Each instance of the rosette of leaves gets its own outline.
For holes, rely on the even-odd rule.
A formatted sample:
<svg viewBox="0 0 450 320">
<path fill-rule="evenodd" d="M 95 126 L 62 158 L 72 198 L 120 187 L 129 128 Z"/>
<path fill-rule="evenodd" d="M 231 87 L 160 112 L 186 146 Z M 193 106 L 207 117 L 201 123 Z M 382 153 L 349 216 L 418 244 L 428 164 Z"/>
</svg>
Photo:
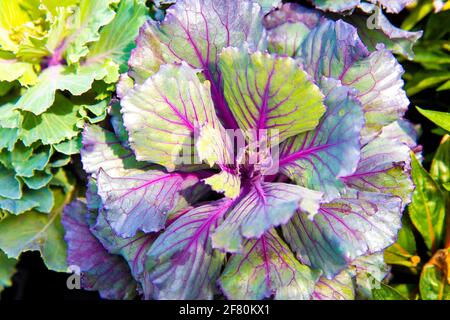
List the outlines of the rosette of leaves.
<svg viewBox="0 0 450 320">
<path fill-rule="evenodd" d="M 147 10 L 143 1 L 82 0 L 53 1 L 49 0 L 0 0 L 0 7 L 0 231 L 1 269 L 9 264 L 3 264 L 3 255 L 16 260 L 23 251 L 39 250 L 48 268 L 57 271 L 66 271 L 66 247 L 60 222 L 62 208 L 71 198 L 75 190 L 75 181 L 66 168 L 70 163 L 71 156 L 79 153 L 81 145 L 81 132 L 86 124 L 96 123 L 105 119 L 107 106 L 120 72 L 127 69 L 126 64 L 140 27 L 146 18 Z"/>
<path fill-rule="evenodd" d="M 68 246 L 68 264 L 80 266 L 83 289 L 98 290 L 103 298 L 126 299 L 138 296 L 148 299 L 210 299 L 222 295 L 229 299 L 340 299 L 371 298 L 373 286 L 383 281 L 389 271 L 383 260 L 382 251 L 396 241 L 403 209 L 410 201 L 413 185 L 410 175 L 410 149 L 415 147 L 415 131 L 402 117 L 409 103 L 403 90 L 402 69 L 390 50 L 380 44 L 372 51 L 359 39 L 356 28 L 344 21 L 328 19 L 321 12 L 288 3 L 266 14 L 270 6 L 252 1 L 193 0 L 177 2 L 168 8 L 162 22 L 150 20 L 142 27 L 128 63 L 130 68 L 117 85 L 118 102 L 110 110 L 110 126 L 87 125 L 83 133 L 81 155 L 84 169 L 90 176 L 87 195 L 66 207 L 63 218 Z"/>
</svg>

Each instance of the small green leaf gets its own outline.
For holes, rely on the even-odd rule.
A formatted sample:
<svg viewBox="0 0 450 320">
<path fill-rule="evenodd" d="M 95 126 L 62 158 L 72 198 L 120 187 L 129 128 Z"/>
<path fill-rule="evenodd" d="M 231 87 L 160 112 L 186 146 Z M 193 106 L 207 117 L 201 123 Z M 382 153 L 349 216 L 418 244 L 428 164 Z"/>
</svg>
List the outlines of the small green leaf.
<svg viewBox="0 0 450 320">
<path fill-rule="evenodd" d="M 401 26 L 401 28 L 406 30 L 410 30 L 419 22 L 424 18 L 430 13 L 432 12 L 434 8 L 433 4 L 433 0 L 424 0 L 426 1 L 421 1 L 412 11 L 409 16 L 405 19 Z"/>
<path fill-rule="evenodd" d="M 439 250 L 428 263 L 424 267 L 420 279 L 420 292 L 422 300 L 450 300 L 450 248 L 445 250 Z"/>
<path fill-rule="evenodd" d="M 413 196 L 412 202 L 409 207 L 410 217 L 414 225 L 423 237 L 428 248 L 432 253 L 439 248 L 444 236 L 445 206 L 444 194 L 438 185 L 428 173 L 421 165 L 414 154 L 415 153 L 411 153 L 412 161 L 412 177 L 416 187 Z"/>
<path fill-rule="evenodd" d="M 446 183 L 450 182 L 450 135 L 445 135 L 442 140 L 438 149 L 433 159 L 430 170 L 430 174 L 436 182 L 442 185 L 446 184 Z"/>
<path fill-rule="evenodd" d="M 436 111 L 426 110 L 416 107 L 419 112 L 424 116 L 437 125 L 445 130 L 450 132 L 450 113 Z"/>
<path fill-rule="evenodd" d="M 66 155 L 71 155 L 79 153 L 82 146 L 81 137 L 81 135 L 78 136 L 73 138 L 54 145 L 53 146 L 57 151 Z"/>
<path fill-rule="evenodd" d="M 445 190 L 450 191 L 450 182 L 446 183 L 444 183 L 443 186 Z"/>
<path fill-rule="evenodd" d="M 413 80 L 407 82 L 405 88 L 408 95 L 412 96 L 426 89 L 433 88 L 446 81 L 450 80 L 450 72 L 445 70 L 423 70 L 414 74 Z"/>
<path fill-rule="evenodd" d="M 381 283 L 379 283 L 379 287 L 375 289 L 372 290 L 372 294 L 373 300 L 409 300 L 401 294 L 395 289 L 385 284 Z"/>
<path fill-rule="evenodd" d="M 420 261 L 420 257 L 416 254 L 416 243 L 411 223 L 405 214 L 402 221 L 402 228 L 399 232 L 397 242 L 387 249 L 384 254 L 385 262 L 389 264 L 401 265 L 409 268 L 413 268 L 417 266 Z"/>
</svg>

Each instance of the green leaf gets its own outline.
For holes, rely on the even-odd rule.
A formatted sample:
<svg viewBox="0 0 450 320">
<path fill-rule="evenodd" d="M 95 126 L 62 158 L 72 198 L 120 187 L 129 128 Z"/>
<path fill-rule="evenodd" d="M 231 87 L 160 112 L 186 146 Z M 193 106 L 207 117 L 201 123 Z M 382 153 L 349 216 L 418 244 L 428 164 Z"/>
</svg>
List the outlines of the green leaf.
<svg viewBox="0 0 450 320">
<path fill-rule="evenodd" d="M 78 96 L 88 91 L 91 87 L 94 81 L 103 79 L 107 74 L 108 70 L 100 65 L 81 67 L 77 70 L 59 65 L 50 67 L 43 71 L 39 77 L 39 82 L 34 86 L 27 90 L 17 103 L 17 108 L 34 113 L 36 115 L 40 115 L 52 106 L 55 101 L 55 95 L 58 90 L 62 91 L 67 90 L 73 95 Z"/>
<path fill-rule="evenodd" d="M 32 64 L 24 62 L 20 62 L 16 60 L 15 56 L 9 53 L 4 52 L 0 51 L 0 81 L 13 82 L 11 81 L 18 80 L 23 85 L 31 85 L 35 83 L 37 79 L 37 77 Z"/>
<path fill-rule="evenodd" d="M 437 70 L 422 70 L 416 73 L 415 72 L 413 79 L 406 84 L 405 88 L 408 95 L 412 96 L 426 89 L 433 88 L 437 86 L 443 82 L 450 79 L 450 72 L 445 70 L 435 71 Z"/>
<path fill-rule="evenodd" d="M 323 96 L 318 87 L 309 80 L 306 72 L 301 69 L 296 60 L 288 57 L 279 57 L 259 52 L 251 54 L 245 51 L 241 51 L 235 48 L 225 48 L 220 55 L 219 66 L 223 76 L 225 96 L 230 108 L 238 123 L 240 129 L 245 130 L 253 129 L 258 130 L 271 129 L 278 130 L 280 142 L 290 137 L 315 128 L 326 109 L 323 103 Z"/>
<path fill-rule="evenodd" d="M 424 300 L 450 300 L 450 248 L 445 250 L 439 250 L 433 257 L 424 267 L 422 271 L 419 284 L 421 297 Z"/>
<path fill-rule="evenodd" d="M 436 111 L 426 110 L 416 107 L 419 112 L 424 116 L 437 125 L 442 128 L 450 132 L 450 113 Z"/>
<path fill-rule="evenodd" d="M 446 82 L 440 86 L 436 89 L 438 92 L 443 91 L 450 90 L 450 80 Z"/>
<path fill-rule="evenodd" d="M 430 175 L 421 165 L 414 154 L 415 153 L 411 153 L 412 161 L 412 177 L 416 187 L 413 196 L 412 202 L 409 207 L 410 218 L 413 224 L 423 237 L 428 248 L 431 252 L 435 252 L 439 248 L 444 236 L 445 212 L 445 204 L 444 195 L 440 188 Z"/>
<path fill-rule="evenodd" d="M 4 128 L 0 127 L 0 151 L 4 150 L 2 149 L 6 149 L 11 152 L 18 139 L 18 129 L 16 129 Z"/>
<path fill-rule="evenodd" d="M 82 145 L 81 139 L 81 135 L 80 135 L 73 138 L 54 145 L 53 146 L 57 151 L 66 155 L 70 155 L 77 154 L 80 152 Z"/>
<path fill-rule="evenodd" d="M 402 29 L 410 30 L 419 22 L 424 18 L 430 13 L 432 12 L 434 8 L 433 4 L 433 0 L 424 0 L 419 3 L 412 11 L 408 17 L 404 20 L 401 26 Z"/>
<path fill-rule="evenodd" d="M 0 293 L 1 293 L 3 289 L 12 285 L 11 277 L 15 272 L 15 266 L 17 262 L 17 260 L 10 258 L 7 257 L 5 253 L 0 250 Z"/>
<path fill-rule="evenodd" d="M 64 198 L 61 194 L 57 194 L 57 205 L 50 215 L 34 212 L 16 216 L 12 215 L 7 217 L 0 222 L 0 247 L 9 257 L 17 259 L 23 251 L 40 251 L 42 257 L 45 263 L 50 270 L 61 272 L 67 271 L 66 258 L 66 244 L 64 240 L 64 231 L 61 222 L 61 215 Z"/>
<path fill-rule="evenodd" d="M 19 199 L 22 195 L 21 186 L 20 181 L 16 177 L 14 171 L 10 170 L 6 168 L 0 163 L 0 196 L 11 199 Z"/>
<path fill-rule="evenodd" d="M 440 145 L 433 159 L 430 170 L 430 174 L 434 180 L 443 186 L 450 182 L 450 137 L 447 133 L 441 141 Z"/>
<path fill-rule="evenodd" d="M 47 146 L 43 146 L 36 150 L 30 148 L 24 147 L 22 148 L 27 148 L 21 153 L 25 156 L 20 159 L 16 160 L 18 152 L 16 147 L 13 151 L 12 156 L 12 163 L 16 172 L 17 176 L 26 177 L 32 177 L 35 170 L 43 170 L 48 163 L 52 154 L 52 149 Z M 27 151 L 30 151 L 29 156 L 27 156 Z M 17 145 L 22 145 L 21 143 Z"/>
<path fill-rule="evenodd" d="M 395 289 L 385 284 L 381 283 L 379 283 L 379 287 L 375 289 L 372 290 L 372 296 L 374 300 L 409 300 L 401 294 Z"/>
<path fill-rule="evenodd" d="M 402 284 L 392 284 L 391 286 L 399 293 L 404 297 L 406 297 L 410 300 L 418 300 L 419 291 L 418 286 L 418 285 L 414 283 L 406 283 Z"/>
<path fill-rule="evenodd" d="M 389 264 L 400 265 L 410 268 L 416 267 L 420 261 L 420 257 L 416 254 L 416 243 L 411 223 L 405 214 L 402 221 L 402 228 L 399 232 L 397 242 L 390 247 L 385 251 L 384 256 L 385 262 Z"/>
<path fill-rule="evenodd" d="M 443 186 L 445 190 L 450 191 L 450 182 L 446 183 L 444 183 Z"/>
<path fill-rule="evenodd" d="M 30 177 L 23 177 L 22 179 L 25 184 L 26 185 L 31 189 L 36 190 L 40 189 L 44 187 L 50 182 L 53 177 L 54 176 L 50 173 L 45 171 L 37 171 Z"/>
<path fill-rule="evenodd" d="M 114 10 L 111 9 L 110 5 L 116 1 L 114 0 L 82 0 L 77 8 L 73 18 L 74 20 L 73 33 L 66 51 L 66 58 L 69 64 L 73 64 L 78 62 L 80 58 L 85 56 L 89 53 L 88 44 L 96 41 L 100 39 L 99 29 L 111 22 L 115 14 Z"/>
<path fill-rule="evenodd" d="M 30 112 L 24 112 L 24 117 L 22 126 L 20 132 L 20 136 L 25 145 L 30 145 L 35 142 L 40 140 L 44 144 L 54 144 L 76 137 L 80 130 L 75 126 L 80 118 L 78 114 L 79 106 L 73 104 L 72 102 L 61 95 L 57 95 L 54 105 L 46 112 L 38 116 L 37 116 Z"/>
<path fill-rule="evenodd" d="M 140 28 L 146 19 L 147 11 L 146 7 L 143 1 L 137 0 L 121 0 L 119 6 L 117 13 L 113 20 L 100 31 L 100 36 L 99 41 L 95 42 L 90 48 L 90 52 L 87 56 L 87 63 L 91 63 L 100 59 L 110 59 L 114 62 L 119 65 L 120 69 L 124 71 L 127 69 L 127 62 L 131 51 L 135 45 L 134 40 L 138 34 Z"/>
</svg>

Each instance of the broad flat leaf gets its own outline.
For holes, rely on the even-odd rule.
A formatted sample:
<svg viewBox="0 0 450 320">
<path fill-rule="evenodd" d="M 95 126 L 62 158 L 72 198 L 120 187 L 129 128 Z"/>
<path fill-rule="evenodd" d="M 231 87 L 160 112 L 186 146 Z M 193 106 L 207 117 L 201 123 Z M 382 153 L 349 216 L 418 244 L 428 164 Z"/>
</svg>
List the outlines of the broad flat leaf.
<svg viewBox="0 0 450 320">
<path fill-rule="evenodd" d="M 279 166 L 282 172 L 303 187 L 324 192 L 326 200 L 330 200 L 339 196 L 339 191 L 345 186 L 338 178 L 355 172 L 360 156 L 360 132 L 364 124 L 364 116 L 360 104 L 355 98 L 355 93 L 335 80 L 327 79 L 323 84 L 323 91 L 326 95 L 325 102 L 327 111 L 320 121 L 316 129 L 288 139 L 280 148 Z"/>
<path fill-rule="evenodd" d="M 101 211 L 98 215 L 95 225 L 91 226 L 91 231 L 102 244 L 107 249 L 109 253 L 121 255 L 126 260 L 128 264 L 134 279 L 139 282 L 143 290 L 145 299 L 151 299 L 153 294 L 153 285 L 148 280 L 148 274 L 145 269 L 145 265 L 147 258 L 147 252 L 157 236 L 157 233 L 147 234 L 140 233 L 133 237 L 129 238 L 122 238 L 116 235 L 105 218 L 104 211 Z M 89 210 L 93 210 L 90 207 Z"/>
<path fill-rule="evenodd" d="M 101 168 L 97 176 L 98 192 L 102 199 L 104 209 L 106 209 L 105 216 L 109 223 L 111 228 L 121 237 L 130 237 L 135 235 L 138 230 L 142 230 L 146 233 L 155 232 L 164 228 L 168 215 L 173 212 L 182 209 L 188 205 L 186 201 L 195 199 L 195 195 L 194 186 L 199 182 L 199 178 L 193 174 L 166 173 L 162 171 L 154 170 L 150 170 L 140 173 L 130 172 L 120 176 L 110 176 Z"/>
<path fill-rule="evenodd" d="M 18 128 L 22 120 L 22 117 L 19 111 L 18 111 L 13 103 L 7 103 L 0 106 L 1 110 L 0 117 L 0 126 L 3 128 Z"/>
<path fill-rule="evenodd" d="M 232 173 L 226 171 L 222 171 L 221 173 L 214 175 L 203 180 L 205 184 L 209 185 L 215 191 L 224 194 L 227 198 L 234 199 L 239 195 L 241 190 L 240 185 L 241 187 L 241 181 L 239 176 Z"/>
<path fill-rule="evenodd" d="M 180 65 L 165 65 L 154 75 L 142 84 L 129 91 L 121 101 L 124 124 L 128 131 L 130 144 L 134 151 L 138 160 L 148 161 L 160 164 L 171 170 L 175 169 L 177 163 L 191 161 L 194 146 L 192 137 L 195 131 L 199 130 L 201 126 L 208 124 L 217 128 L 220 124 L 215 114 L 210 92 L 209 82 L 202 83 L 198 78 L 196 72 L 185 64 Z"/>
<path fill-rule="evenodd" d="M 384 256 L 386 263 L 390 264 L 401 265 L 406 267 L 413 268 L 417 266 L 420 261 L 420 258 L 417 254 L 416 243 L 414 234 L 412 229 L 412 225 L 407 215 L 405 215 L 402 220 L 402 227 L 399 232 L 397 240 L 392 246 L 385 250 Z"/>
<path fill-rule="evenodd" d="M 424 267 L 422 271 L 419 284 L 421 297 L 424 300 L 450 300 L 450 278 L 449 274 L 450 268 L 450 249 L 443 249 L 438 251 Z"/>
<path fill-rule="evenodd" d="M 412 177 L 416 187 L 414 191 L 411 204 L 409 207 L 409 214 L 414 225 L 423 237 L 428 248 L 432 253 L 439 248 L 443 240 L 445 223 L 445 205 L 444 194 L 438 185 L 429 174 L 421 165 L 414 155 L 411 152 L 412 162 Z"/>
<path fill-rule="evenodd" d="M 57 151 L 66 155 L 71 155 L 78 154 L 80 151 L 82 147 L 82 139 L 81 135 L 75 137 L 53 145 L 53 146 Z"/>
<path fill-rule="evenodd" d="M 0 163 L 0 196 L 11 199 L 20 199 L 22 195 L 21 186 L 20 182 L 15 175 L 14 171 L 10 170 L 6 168 Z"/>
<path fill-rule="evenodd" d="M 402 77 L 404 72 L 402 67 L 397 61 L 390 51 L 379 45 L 376 51 L 372 53 L 366 58 L 355 63 L 342 77 L 343 84 L 356 88 L 359 92 L 357 96 L 360 100 L 362 104 L 366 119 L 366 132 L 371 133 L 380 131 L 382 127 L 388 125 L 403 116 L 409 106 L 409 101 L 403 88 L 404 83 Z"/>
<path fill-rule="evenodd" d="M 12 285 L 11 277 L 13 276 L 16 271 L 15 266 L 17 262 L 17 260 L 10 258 L 7 257 L 5 253 L 3 253 L 0 249 L 0 294 L 3 290 L 3 289 Z"/>
<path fill-rule="evenodd" d="M 376 288 L 372 290 L 372 295 L 374 300 L 408 300 L 408 299 L 395 289 L 392 287 L 383 283 L 379 283 L 379 288 Z"/>
<path fill-rule="evenodd" d="M 390 272 L 390 267 L 385 263 L 382 251 L 373 254 L 365 255 L 358 258 L 352 262 L 351 270 L 355 277 L 356 298 L 359 299 L 368 300 L 373 299 L 373 289 L 379 288 L 381 283 L 386 279 Z"/>
<path fill-rule="evenodd" d="M 436 111 L 426 110 L 416 107 L 419 112 L 424 116 L 437 125 L 445 130 L 450 132 L 450 113 Z"/>
<path fill-rule="evenodd" d="M 321 277 L 316 284 L 314 291 L 311 298 L 313 300 L 355 300 L 355 291 L 353 281 L 349 271 L 348 270 L 344 270 L 335 277 L 330 280 L 325 277 Z"/>
<path fill-rule="evenodd" d="M 29 146 L 35 142 L 40 140 L 44 144 L 52 144 L 61 142 L 67 139 L 70 139 L 78 135 L 79 130 L 76 125 L 79 118 L 78 114 L 79 106 L 76 105 L 62 95 L 58 94 L 54 103 L 53 106 L 44 113 L 38 116 L 30 112 L 24 112 L 24 116 L 22 125 L 20 129 L 20 137 L 25 145 Z"/>
<path fill-rule="evenodd" d="M 154 33 L 159 40 L 152 45 L 152 50 L 159 53 L 167 63 L 184 61 L 193 67 L 203 71 L 203 75 L 211 84 L 211 91 L 219 115 L 224 122 L 225 127 L 235 129 L 237 125 L 230 112 L 221 91 L 221 78 L 217 63 L 219 54 L 223 48 L 230 46 L 241 47 L 245 42 L 252 49 L 257 49 L 263 35 L 262 12 L 260 5 L 248 0 L 238 1 L 204 0 L 194 0 L 192 1 L 179 1 L 168 9 L 164 21 L 154 27 Z"/>
<path fill-rule="evenodd" d="M 139 32 L 139 29 L 143 24 L 146 18 L 147 10 L 143 1 L 139 0 L 122 0 L 119 4 L 116 14 L 111 22 L 100 30 L 100 35 L 99 40 L 89 47 L 89 52 L 86 58 L 85 66 L 98 65 L 98 62 L 107 59 L 112 61 L 119 66 L 119 71 L 122 72 L 127 69 L 126 64 L 131 52 L 135 45 L 135 39 Z M 114 74 L 114 82 L 117 80 Z"/>
<path fill-rule="evenodd" d="M 123 77 L 119 83 L 117 90 L 119 94 L 119 98 L 129 88 L 133 87 L 134 83 L 141 84 L 148 78 L 159 70 L 160 66 L 165 63 L 161 50 L 157 50 L 160 41 L 156 35 L 154 29 L 154 25 L 152 21 L 146 21 L 140 29 L 138 37 L 136 39 L 136 47 L 131 52 L 130 58 L 128 62 L 129 66 L 129 78 Z"/>
<path fill-rule="evenodd" d="M 265 233 L 260 239 L 252 240 L 247 240 L 242 254 L 236 254 L 232 255 L 225 268 L 220 278 L 219 283 L 226 297 L 230 299 L 249 300 L 257 300 L 274 297 L 281 300 L 308 300 L 313 292 L 320 273 L 312 270 L 298 261 L 289 248 L 278 235 L 273 231 Z"/>
<path fill-rule="evenodd" d="M 44 186 L 36 190 L 29 190 L 25 189 L 22 196 L 18 199 L 11 199 L 5 198 L 0 196 L 0 208 L 14 215 L 21 214 L 32 209 L 44 213 L 50 213 L 54 205 L 54 198 L 53 194 L 48 187 Z"/>
<path fill-rule="evenodd" d="M 15 216 L 11 215 L 0 222 L 0 247 L 9 257 L 18 258 L 23 251 L 36 250 L 40 252 L 47 267 L 51 270 L 64 273 L 67 269 L 66 260 L 66 244 L 63 238 L 63 228 L 61 224 L 60 212 L 56 211 L 50 215 L 34 212 Z"/>
<path fill-rule="evenodd" d="M 403 89 L 402 68 L 390 51 L 379 45 L 376 51 L 370 54 L 364 44 L 359 39 L 356 28 L 340 20 L 336 22 L 328 21 L 322 24 L 311 32 L 303 44 L 301 54 L 302 60 L 309 74 L 313 75 L 316 81 L 321 81 L 322 76 L 335 78 L 341 80 L 342 84 L 358 90 L 357 98 L 361 101 L 365 113 L 366 125 L 362 135 L 373 135 L 380 131 L 382 127 L 396 121 L 407 109 L 409 102 Z"/>
<path fill-rule="evenodd" d="M 12 151 L 18 139 L 19 133 L 18 134 L 18 129 L 14 128 L 13 129 L 0 127 L 0 153 L 3 149 L 7 149 L 8 151 Z"/>
<path fill-rule="evenodd" d="M 359 7 L 370 16 L 359 14 L 353 14 L 344 19 L 356 27 L 359 31 L 360 38 L 371 51 L 375 50 L 378 44 L 384 44 L 388 50 L 406 57 L 411 60 L 414 58 L 413 48 L 416 42 L 422 37 L 423 31 L 418 31 L 412 32 L 398 28 L 390 22 L 381 10 L 376 10 L 376 5 L 368 5 Z"/>
<path fill-rule="evenodd" d="M 0 52 L 0 81 L 12 82 L 19 79 L 20 84 L 25 86 L 30 85 L 34 85 L 37 80 L 37 76 L 35 72 L 31 63 L 23 62 L 19 62 L 13 54 L 1 51 Z"/>
<path fill-rule="evenodd" d="M 446 184 L 446 183 L 450 182 L 450 135 L 445 135 L 442 140 L 438 149 L 433 159 L 430 170 L 430 174 L 435 181 L 442 185 Z"/>
<path fill-rule="evenodd" d="M 284 3 L 278 10 L 274 10 L 264 17 L 263 23 L 267 31 L 268 52 L 295 57 L 297 57 L 302 44 L 309 32 L 317 26 L 322 16 L 320 12 L 316 10 L 312 10 L 295 3 Z"/>
<path fill-rule="evenodd" d="M 67 263 L 71 266 L 79 266 L 81 273 L 81 283 L 83 288 L 87 290 L 97 290 L 103 298 L 112 299 L 132 299 L 136 294 L 136 284 L 131 275 L 130 270 L 127 264 L 121 257 L 109 254 L 107 251 L 91 232 L 86 217 L 87 209 L 84 203 L 78 199 L 67 206 L 64 211 L 63 220 L 63 224 L 66 232 L 64 238 L 68 245 L 68 252 Z"/>
<path fill-rule="evenodd" d="M 293 135 L 307 131 L 316 127 L 320 118 L 326 110 L 323 104 L 323 97 L 316 85 L 309 80 L 307 74 L 302 70 L 294 59 L 287 57 L 278 57 L 259 52 L 250 54 L 244 51 L 233 48 L 227 48 L 221 52 L 219 64 L 224 83 L 224 93 L 229 106 L 240 128 L 245 131 L 250 129 L 274 131 L 279 137 L 280 142 Z"/>
<path fill-rule="evenodd" d="M 374 193 L 362 192 L 351 192 L 346 195 L 329 203 L 322 204 L 317 214 L 311 219 L 307 213 L 298 210 L 291 221 L 282 228 L 286 239 L 302 262 L 316 268 L 323 270 L 324 276 L 330 279 L 346 268 L 355 259 L 362 255 L 378 252 L 393 243 L 401 226 L 400 222 L 401 210 L 401 202 L 399 198 Z"/>
<path fill-rule="evenodd" d="M 43 146 L 38 149 L 34 150 L 30 148 L 26 148 L 34 152 L 29 154 L 31 156 L 21 159 L 15 159 L 14 154 L 15 156 L 17 148 L 15 148 L 12 154 L 12 163 L 17 175 L 23 177 L 33 177 L 36 170 L 38 171 L 42 170 L 46 167 L 49 162 L 50 158 L 52 154 L 52 149 L 47 146 Z M 19 143 L 16 147 L 20 145 Z"/>
<path fill-rule="evenodd" d="M 71 26 L 72 36 L 65 52 L 68 63 L 73 64 L 78 62 L 80 58 L 88 54 L 89 50 L 87 45 L 100 39 L 99 30 L 101 27 L 106 25 L 113 19 L 115 12 L 109 6 L 116 1 L 112 0 L 81 0 L 77 7 L 73 19 L 73 25 Z"/>
<path fill-rule="evenodd" d="M 400 119 L 394 122 L 387 126 L 383 127 L 382 131 L 379 137 L 383 139 L 396 140 L 405 144 L 411 149 L 414 149 L 417 145 L 418 135 L 418 131 L 410 121 L 404 119 Z"/>
<path fill-rule="evenodd" d="M 226 255 L 217 250 L 213 250 L 210 239 L 210 235 L 221 221 L 230 203 L 226 201 L 219 201 L 195 208 L 184 214 L 174 222 L 155 240 L 148 253 L 146 268 L 149 275 L 149 279 L 154 285 L 156 299 L 212 299 L 215 292 L 216 282 Z"/>
<path fill-rule="evenodd" d="M 49 67 L 40 74 L 38 83 L 26 91 L 21 97 L 17 103 L 17 108 L 34 113 L 36 115 L 40 115 L 52 106 L 55 100 L 55 95 L 58 90 L 63 91 L 68 90 L 73 96 L 81 95 L 89 90 L 95 80 L 99 80 L 105 77 L 106 70 L 99 68 L 93 68 L 85 67 L 75 71 L 75 70 L 58 65 Z"/>
<path fill-rule="evenodd" d="M 80 152 L 84 170 L 89 174 L 96 176 L 100 167 L 111 176 L 123 174 L 128 169 L 136 169 L 143 168 L 147 164 L 137 162 L 132 151 L 122 146 L 117 137 L 111 132 L 95 125 L 86 125 L 86 126 L 83 132 L 83 140 L 82 138 L 83 147 Z"/>
<path fill-rule="evenodd" d="M 411 195 L 414 188 L 410 175 L 410 148 L 405 144 L 397 140 L 379 137 L 366 144 L 361 150 L 361 159 L 355 172 L 348 176 L 342 178 L 346 185 L 357 190 L 373 192 L 377 192 L 400 197 L 403 201 L 403 208 L 411 202 Z"/>
<path fill-rule="evenodd" d="M 314 29 L 311 32 L 304 41 L 299 55 L 306 70 L 318 83 L 324 77 L 342 79 L 346 73 L 355 63 L 355 62 L 367 57 L 369 53 L 367 49 L 358 36 L 357 31 L 353 26 L 341 20 L 335 22 L 331 20 L 327 20 L 320 24 Z"/>
<path fill-rule="evenodd" d="M 254 185 L 248 190 L 243 191 L 243 195 L 234 201 L 236 204 L 232 207 L 225 220 L 212 236 L 213 246 L 228 252 L 240 252 L 242 249 L 242 238 L 258 238 L 271 228 L 281 225 L 286 224 L 299 206 L 312 215 L 316 213 L 322 196 L 320 192 L 310 190 L 295 185 L 280 183 L 270 183 L 264 182 Z"/>
<path fill-rule="evenodd" d="M 44 187 L 52 180 L 53 176 L 53 174 L 48 170 L 46 171 L 37 171 L 30 177 L 22 177 L 22 179 L 26 186 L 31 189 L 35 190 L 40 189 Z"/>
</svg>

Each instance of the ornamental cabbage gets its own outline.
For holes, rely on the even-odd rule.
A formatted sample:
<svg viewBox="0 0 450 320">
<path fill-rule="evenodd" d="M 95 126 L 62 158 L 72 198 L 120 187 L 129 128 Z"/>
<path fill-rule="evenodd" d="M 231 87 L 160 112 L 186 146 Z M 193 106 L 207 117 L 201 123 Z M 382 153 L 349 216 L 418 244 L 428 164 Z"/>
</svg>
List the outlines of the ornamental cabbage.
<svg viewBox="0 0 450 320">
<path fill-rule="evenodd" d="M 103 298 L 129 299 L 139 296 L 146 299 L 210 299 L 222 295 L 229 299 L 349 299 L 369 297 L 372 284 L 383 280 L 388 271 L 381 253 L 397 239 L 403 209 L 411 201 L 410 150 L 415 147 L 415 131 L 403 117 L 409 102 L 403 90 L 402 69 L 390 50 L 382 42 L 370 48 L 361 40 L 355 27 L 346 21 L 294 4 L 285 4 L 273 9 L 264 1 L 179 0 L 168 9 L 162 21 L 149 20 L 142 27 L 128 63 L 129 71 L 123 74 L 117 87 L 117 97 L 109 108 L 110 125 L 85 125 L 81 153 L 84 170 L 89 174 L 88 193 L 65 208 L 63 219 L 68 247 L 68 264 L 80 267 L 83 289 L 98 290 Z"/>
</svg>

